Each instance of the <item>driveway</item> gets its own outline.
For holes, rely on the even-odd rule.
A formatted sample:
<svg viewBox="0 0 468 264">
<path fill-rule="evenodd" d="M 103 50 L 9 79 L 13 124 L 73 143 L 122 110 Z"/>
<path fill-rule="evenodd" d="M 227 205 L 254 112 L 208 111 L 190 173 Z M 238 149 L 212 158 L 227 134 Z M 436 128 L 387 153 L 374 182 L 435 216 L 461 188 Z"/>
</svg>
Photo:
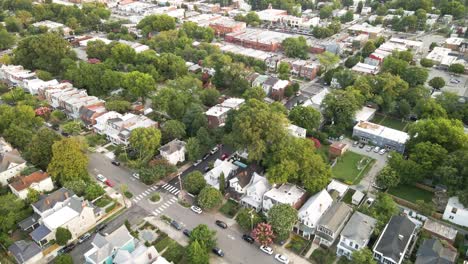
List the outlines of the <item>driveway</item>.
<svg viewBox="0 0 468 264">
<path fill-rule="evenodd" d="M 369 191 L 373 192 L 376 191 L 372 186 L 375 180 L 375 178 L 382 169 L 387 163 L 387 158 L 388 154 L 381 155 L 372 151 L 368 152 L 366 150 L 367 146 L 361 149 L 357 146 L 353 146 L 353 140 L 345 138 L 341 141 L 349 145 L 348 151 L 350 151 L 366 156 L 370 157 L 376 160 L 372 167 L 368 172 L 366 176 L 362 179 L 360 183 L 354 186 L 353 186 L 356 190 L 363 191 Z"/>
</svg>

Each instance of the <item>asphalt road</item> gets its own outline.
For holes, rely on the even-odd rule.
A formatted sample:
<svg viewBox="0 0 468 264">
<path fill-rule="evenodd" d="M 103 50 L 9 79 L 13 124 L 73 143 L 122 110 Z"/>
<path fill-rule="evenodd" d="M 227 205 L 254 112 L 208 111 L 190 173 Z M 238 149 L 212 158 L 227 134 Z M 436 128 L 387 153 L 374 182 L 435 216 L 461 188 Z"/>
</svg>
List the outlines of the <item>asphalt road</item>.
<svg viewBox="0 0 468 264">
<path fill-rule="evenodd" d="M 131 224 L 138 224 L 145 217 L 150 216 L 154 216 L 158 217 L 164 214 L 183 224 L 184 228 L 192 229 L 200 224 L 206 224 L 212 229 L 217 231 L 217 236 L 218 246 L 225 252 L 226 256 L 219 261 L 222 263 L 255 263 L 259 264 L 266 263 L 276 263 L 273 257 L 267 255 L 259 250 L 257 245 L 251 245 L 242 240 L 242 234 L 233 220 L 224 218 L 224 216 L 211 213 L 204 213 L 200 215 L 194 213 L 189 209 L 178 204 L 173 192 L 174 188 L 180 186 L 178 178 L 174 179 L 167 184 L 160 186 L 148 186 L 135 179 L 131 176 L 132 171 L 122 166 L 114 166 L 108 158 L 100 153 L 90 154 L 89 171 L 91 175 L 102 174 L 113 182 L 116 189 L 121 184 L 126 184 L 130 192 L 134 194 L 132 200 L 132 206 L 125 212 L 110 222 L 103 232 L 108 233 L 113 231 L 123 224 L 127 218 Z M 221 148 L 218 152 L 212 155 L 196 167 L 191 167 L 182 174 L 181 179 L 189 173 L 195 170 L 203 171 L 210 161 L 213 161 L 224 153 L 232 154 L 232 150 L 225 148 Z M 83 254 L 91 248 L 91 242 L 94 236 L 84 243 L 76 247 L 71 253 L 76 264 L 84 262 Z M 149 201 L 152 192 L 159 192 L 163 200 L 156 204 Z M 228 229 L 221 229 L 214 224 L 217 219 L 225 220 L 230 226 Z"/>
</svg>

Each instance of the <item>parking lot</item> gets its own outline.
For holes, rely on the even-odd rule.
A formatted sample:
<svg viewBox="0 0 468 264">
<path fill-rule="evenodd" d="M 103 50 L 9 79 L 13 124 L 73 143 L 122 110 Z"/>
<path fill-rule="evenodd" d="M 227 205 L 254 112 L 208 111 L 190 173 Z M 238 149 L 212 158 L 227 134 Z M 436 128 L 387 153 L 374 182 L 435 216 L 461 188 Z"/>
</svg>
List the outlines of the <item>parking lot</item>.
<svg viewBox="0 0 468 264">
<path fill-rule="evenodd" d="M 429 71 L 429 76 L 428 81 L 435 77 L 442 77 L 445 81 L 446 85 L 441 90 L 441 91 L 450 92 L 457 94 L 459 96 L 468 96 L 468 77 L 465 75 L 454 75 L 446 71 L 437 69 L 432 67 Z"/>
</svg>

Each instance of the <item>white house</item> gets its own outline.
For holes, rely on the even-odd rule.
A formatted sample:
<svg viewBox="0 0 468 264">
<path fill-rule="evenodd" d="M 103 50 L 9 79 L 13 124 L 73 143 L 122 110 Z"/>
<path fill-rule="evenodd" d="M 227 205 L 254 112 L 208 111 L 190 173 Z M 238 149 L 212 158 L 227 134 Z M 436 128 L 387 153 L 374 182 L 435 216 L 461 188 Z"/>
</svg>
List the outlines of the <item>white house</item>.
<svg viewBox="0 0 468 264">
<path fill-rule="evenodd" d="M 107 121 L 110 119 L 120 118 L 122 116 L 120 113 L 113 111 L 109 111 L 100 116 L 96 118 L 96 123 L 93 127 L 95 132 L 102 135 L 105 135 L 107 125 Z"/>
<path fill-rule="evenodd" d="M 49 81 L 45 81 L 35 78 L 37 79 L 27 79 L 23 81 L 24 85 L 24 87 L 23 88 L 33 95 L 37 94 L 39 89 L 45 87 L 59 84 L 57 80 L 55 79 Z"/>
<path fill-rule="evenodd" d="M 290 124 L 287 128 L 290 135 L 295 136 L 293 137 L 304 138 L 306 137 L 306 129 L 303 128 L 292 124 Z"/>
<path fill-rule="evenodd" d="M 37 171 L 27 176 L 23 176 L 13 182 L 9 185 L 11 192 L 21 199 L 26 199 L 30 188 L 35 190 L 41 193 L 53 190 L 54 186 L 51 178 L 49 174 L 41 171 Z"/>
<path fill-rule="evenodd" d="M 344 227 L 346 222 L 349 218 L 352 213 L 352 208 L 343 202 L 334 203 L 329 207 L 318 221 L 315 235 L 314 240 L 315 243 L 329 247 L 332 245 Z"/>
<path fill-rule="evenodd" d="M 30 79 L 36 79 L 36 75 L 35 72 L 32 72 L 23 68 L 23 66 L 19 65 L 2 65 L 0 68 L 0 80 L 3 80 L 10 85 L 15 86 L 23 87 L 24 85 L 24 81 Z"/>
<path fill-rule="evenodd" d="M 333 201 L 332 197 L 330 195 L 326 190 L 323 190 L 310 197 L 307 201 L 299 210 L 298 213 L 299 222 L 295 228 L 295 231 L 300 235 L 308 239 L 314 234 L 319 220 L 326 210 L 332 205 Z"/>
<path fill-rule="evenodd" d="M 274 205 L 279 204 L 286 204 L 291 205 L 294 209 L 299 209 L 303 204 L 307 194 L 305 190 L 293 184 L 286 183 L 277 188 L 274 188 L 266 192 L 263 197 L 262 208 L 263 212 L 268 212 Z"/>
<path fill-rule="evenodd" d="M 461 204 L 458 198 L 456 196 L 449 199 L 443 215 L 443 219 L 462 226 L 468 227 L 468 208 Z"/>
<path fill-rule="evenodd" d="M 271 189 L 271 186 L 266 178 L 266 177 L 260 175 L 254 172 L 248 185 L 244 188 L 245 190 L 244 194 L 241 199 L 240 202 L 244 207 L 251 208 L 255 209 L 258 213 L 262 208 L 262 203 L 264 194 Z"/>
<path fill-rule="evenodd" d="M 19 175 L 22 170 L 26 168 L 26 162 L 21 156 L 17 149 L 2 154 L 0 154 L 0 183 L 4 186 L 8 185 L 8 180 L 14 177 Z"/>
<path fill-rule="evenodd" d="M 349 186 L 339 181 L 333 179 L 328 185 L 326 189 L 330 193 L 334 191 L 337 192 L 338 196 L 339 197 L 343 197 L 347 191 L 349 187 Z"/>
<path fill-rule="evenodd" d="M 2 155 L 13 150 L 13 147 L 6 141 L 5 140 L 3 137 L 0 137 L 0 155 Z"/>
<path fill-rule="evenodd" d="M 95 128 L 103 129 L 98 133 L 106 135 L 107 139 L 114 144 L 119 145 L 128 145 L 131 131 L 137 128 L 141 128 L 156 127 L 158 123 L 154 121 L 143 115 L 136 115 L 131 113 L 127 113 L 124 115 L 120 115 L 114 118 L 109 118 L 109 116 L 103 119 L 107 121 L 104 126 L 96 124 Z M 103 120 L 99 120 L 100 123 Z"/>
<path fill-rule="evenodd" d="M 159 148 L 160 154 L 163 158 L 164 158 L 170 163 L 174 165 L 175 165 L 179 162 L 184 162 L 185 160 L 185 152 L 186 148 L 185 147 L 186 143 L 177 139 L 175 139 L 170 142 Z"/>
<path fill-rule="evenodd" d="M 214 167 L 204 175 L 204 177 L 207 183 L 208 184 L 217 189 L 219 189 L 219 178 L 223 173 L 226 181 L 231 175 L 235 173 L 238 168 L 237 166 L 230 162 L 226 160 L 222 161 L 222 160 L 217 159 L 214 164 Z"/>
<path fill-rule="evenodd" d="M 350 259 L 353 252 L 359 250 L 363 248 L 367 245 L 375 227 L 377 220 L 371 217 L 366 215 L 359 212 L 355 212 L 350 219 L 342 231 L 340 235 L 340 240 L 337 246 L 337 256 L 344 256 Z"/>
</svg>

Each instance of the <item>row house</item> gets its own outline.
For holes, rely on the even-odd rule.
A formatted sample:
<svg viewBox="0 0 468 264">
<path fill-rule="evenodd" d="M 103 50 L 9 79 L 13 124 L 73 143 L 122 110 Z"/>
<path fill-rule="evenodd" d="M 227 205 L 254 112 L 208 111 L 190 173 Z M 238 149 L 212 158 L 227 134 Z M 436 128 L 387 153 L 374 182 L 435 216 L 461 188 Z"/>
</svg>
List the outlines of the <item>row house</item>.
<svg viewBox="0 0 468 264">
<path fill-rule="evenodd" d="M 127 113 L 124 115 L 119 114 L 117 115 L 108 115 L 104 114 L 105 118 L 104 116 L 105 124 L 99 123 L 104 120 L 99 120 L 100 116 L 96 120 L 96 124 L 94 127 L 96 131 L 100 134 L 106 135 L 107 139 L 112 143 L 118 145 L 123 145 L 127 146 L 129 142 L 131 131 L 137 128 L 142 128 L 157 127 L 158 123 L 154 121 L 143 115 L 136 115 L 131 113 Z"/>
<path fill-rule="evenodd" d="M 21 155 L 17 149 L 13 149 L 10 151 L 5 152 L 0 154 L 0 184 L 4 186 L 8 185 L 9 181 L 13 178 L 19 175 L 21 171 L 27 167 L 26 162 L 21 156 Z"/>
<path fill-rule="evenodd" d="M 257 212 L 262 211 L 262 204 L 263 198 L 265 193 L 271 189 L 271 186 L 267 178 L 263 176 L 254 172 L 249 182 L 246 186 L 240 186 L 239 181 L 234 181 L 230 182 L 232 188 L 233 188 L 239 193 L 244 193 L 240 200 L 240 204 L 245 207 L 253 209 Z"/>
<path fill-rule="evenodd" d="M 237 110 L 245 101 L 244 99 L 238 98 L 229 98 L 224 101 L 220 104 L 218 104 L 212 107 L 205 112 L 205 116 L 206 115 L 208 120 L 208 124 L 210 128 L 214 128 L 224 126 L 226 120 L 229 112 L 232 110 Z"/>
<path fill-rule="evenodd" d="M 263 197 L 262 206 L 263 213 L 267 213 L 274 205 L 279 204 L 287 204 L 298 210 L 304 203 L 307 197 L 307 192 L 303 189 L 293 184 L 285 183 L 280 186 L 276 188 L 276 187 L 266 192 Z"/>
<path fill-rule="evenodd" d="M 55 79 L 48 81 L 44 81 L 40 79 L 26 79 L 25 81 L 24 79 L 23 89 L 30 93 L 30 94 L 35 95 L 37 94 L 39 89 L 50 86 L 58 85 L 60 83 Z"/>
<path fill-rule="evenodd" d="M 280 59 L 279 63 L 284 62 L 289 64 L 291 70 L 291 74 L 297 76 L 311 80 L 315 79 L 316 76 L 319 69 L 319 65 L 318 64 L 311 61 L 302 60 L 286 58 L 281 60 Z"/>
<path fill-rule="evenodd" d="M 23 87 L 26 80 L 29 80 L 36 79 L 36 75 L 35 72 L 32 72 L 23 68 L 23 66 L 19 65 L 2 65 L 0 68 L 0 80 L 2 80 L 11 86 L 18 86 Z"/>
<path fill-rule="evenodd" d="M 50 176 L 47 172 L 38 171 L 26 176 L 22 176 L 17 179 L 8 185 L 10 189 L 18 198 L 24 200 L 26 199 L 30 189 L 38 191 L 39 193 L 51 191 L 54 189 L 54 185 Z"/>
<path fill-rule="evenodd" d="M 320 218 L 328 208 L 332 205 L 333 201 L 332 197 L 330 195 L 326 190 L 322 190 L 308 199 L 306 203 L 300 208 L 298 212 L 298 216 L 299 220 L 297 224 L 294 228 L 294 231 L 298 234 L 308 239 L 309 239 L 314 235 L 316 230 L 317 224 Z"/>
<path fill-rule="evenodd" d="M 336 202 L 332 204 L 322 216 L 317 224 L 316 233 L 314 240 L 317 244 L 322 245 L 326 247 L 330 247 L 336 240 L 343 229 L 347 220 L 348 220 L 352 213 L 352 208 L 343 202 Z"/>
<path fill-rule="evenodd" d="M 90 105 L 81 107 L 79 115 L 80 115 L 80 118 L 87 127 L 90 128 L 96 124 L 96 119 L 107 112 L 106 107 L 105 109 L 105 104 L 103 101 L 99 101 L 99 102 L 93 105 Z"/>
<path fill-rule="evenodd" d="M 337 245 L 337 256 L 343 256 L 351 260 L 352 252 L 360 250 L 366 247 L 369 242 L 371 236 L 377 223 L 377 220 L 371 217 L 366 215 L 359 212 L 355 212 L 350 219 L 342 231 L 340 235 L 340 239 Z"/>
<path fill-rule="evenodd" d="M 210 21 L 209 27 L 210 27 L 214 30 L 216 35 L 220 36 L 224 36 L 226 34 L 231 33 L 240 32 L 244 31 L 246 27 L 246 23 L 244 22 L 234 21 L 236 20 L 229 18 L 225 17 L 221 17 L 211 22 Z"/>
</svg>

